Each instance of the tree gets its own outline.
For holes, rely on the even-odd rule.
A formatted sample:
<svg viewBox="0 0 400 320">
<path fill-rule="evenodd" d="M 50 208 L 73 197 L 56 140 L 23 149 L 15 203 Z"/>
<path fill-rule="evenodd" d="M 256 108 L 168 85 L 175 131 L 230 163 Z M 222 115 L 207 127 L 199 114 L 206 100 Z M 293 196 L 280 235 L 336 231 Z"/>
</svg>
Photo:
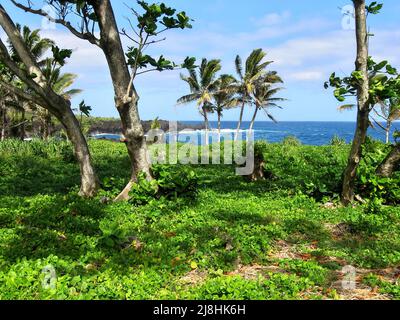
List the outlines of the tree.
<svg viewBox="0 0 400 320">
<path fill-rule="evenodd" d="M 0 141 L 4 141 L 6 137 L 7 118 L 6 101 L 8 92 L 7 92 L 0 82 L 0 120 L 1 124 L 0 137 Z M 5 68 L 0 66 L 0 70 Z"/>
<path fill-rule="evenodd" d="M 24 43 L 37 62 L 39 66 L 43 66 L 47 59 L 43 59 L 43 57 L 48 50 L 55 44 L 51 39 L 40 37 L 40 30 L 38 29 L 32 31 L 28 26 L 21 26 L 20 24 L 16 24 L 16 28 L 22 37 Z M 37 109 L 36 107 L 29 104 L 29 102 L 15 95 L 10 99 L 6 105 L 17 112 L 10 113 L 17 116 L 17 119 L 10 118 L 13 129 L 18 129 L 14 131 L 19 131 L 19 137 L 23 140 L 25 137 L 25 126 L 27 122 L 25 117 L 26 113 L 29 109 Z M 12 43 L 8 40 L 10 51 L 10 55 L 13 61 L 18 64 L 20 68 L 23 68 L 23 63 L 19 57 L 17 52 Z M 30 89 L 14 75 L 8 74 L 9 77 L 8 82 L 14 82 L 14 85 L 29 93 Z M 18 115 L 22 115 L 19 118 Z"/>
<path fill-rule="evenodd" d="M 378 167 L 377 170 L 377 174 L 382 177 L 387 177 L 385 178 L 391 177 L 396 168 L 399 168 L 400 164 L 400 143 L 396 143 L 391 151 L 384 160 Z"/>
<path fill-rule="evenodd" d="M 344 173 L 341 200 L 344 205 L 349 205 L 354 199 L 354 193 L 357 170 L 362 157 L 362 147 L 365 143 L 367 135 L 367 131 L 370 124 L 369 118 L 371 110 L 372 95 L 370 95 L 370 86 L 368 68 L 368 42 L 369 34 L 367 30 L 367 13 L 377 14 L 383 5 L 374 2 L 367 8 L 365 0 L 353 0 L 355 11 L 357 54 L 355 65 L 357 67 L 350 77 L 343 79 L 337 78 L 334 73 L 330 79 L 329 83 L 324 84 L 326 88 L 330 85 L 336 88 L 335 93 L 335 97 L 341 102 L 345 101 L 345 96 L 349 94 L 356 94 L 357 98 L 357 120 L 355 133 L 349 157 L 347 166 Z M 381 79 L 376 79 L 375 87 L 379 92 Z"/>
<path fill-rule="evenodd" d="M 77 75 L 70 73 L 62 73 L 61 71 L 62 67 L 58 65 L 56 61 L 55 62 L 53 58 L 49 58 L 44 61 L 43 73 L 48 83 L 51 87 L 55 93 L 61 96 L 65 99 L 69 101 L 75 96 L 81 93 L 83 91 L 80 89 L 70 89 L 77 77 Z M 43 125 L 43 129 L 42 133 L 43 139 L 47 140 L 50 135 L 50 128 L 52 121 L 51 113 L 47 110 L 39 106 L 37 109 L 37 113 Z M 80 116 L 80 125 L 82 128 L 82 118 L 83 116 L 81 111 Z"/>
<path fill-rule="evenodd" d="M 208 132 L 210 128 L 208 117 L 208 113 L 213 111 L 213 96 L 218 90 L 220 83 L 220 79 L 217 78 L 217 74 L 221 69 L 221 61 L 216 59 L 208 61 L 206 58 L 203 58 L 198 73 L 193 69 L 189 69 L 189 76 L 181 75 L 181 79 L 186 82 L 189 86 L 191 93 L 178 99 L 177 104 L 186 104 L 196 102 L 200 112 L 204 119 L 205 129 L 206 130 L 205 139 L 206 144 L 208 144 Z"/>
<path fill-rule="evenodd" d="M 127 200 L 132 186 L 136 181 L 138 173 L 144 173 L 148 180 L 152 179 L 145 137 L 138 109 L 139 96 L 135 87 L 135 82 L 138 75 L 154 71 L 171 70 L 178 67 L 190 68 L 194 66 L 195 59 L 188 58 L 179 66 L 163 57 L 153 58 L 143 52 L 150 46 L 166 39 L 158 37 L 166 30 L 191 28 L 190 19 L 185 12 L 178 12 L 162 3 L 150 5 L 144 1 L 137 1 L 138 6 L 142 13 L 131 7 L 131 13 L 138 24 L 130 22 L 133 36 L 125 30 L 121 32 L 131 41 L 132 45 L 125 54 L 122 43 L 118 26 L 112 5 L 110 0 L 77 1 L 73 0 L 46 0 L 45 3 L 53 7 L 58 17 L 51 17 L 43 10 L 33 8 L 30 0 L 25 6 L 19 1 L 11 0 L 17 7 L 25 11 L 45 17 L 54 22 L 63 25 L 75 36 L 97 46 L 105 54 L 114 88 L 115 104 L 121 119 L 123 133 L 126 139 L 126 145 L 131 162 L 131 179 L 116 200 Z M 69 18 L 80 20 L 79 28 L 74 28 Z M 97 28 L 100 30 L 97 36 Z"/>
<path fill-rule="evenodd" d="M 218 122 L 218 141 L 220 141 L 221 133 L 221 121 L 223 114 L 224 110 L 232 108 L 237 105 L 237 100 L 235 97 L 235 93 L 232 89 L 232 85 L 236 84 L 237 80 L 231 75 L 223 74 L 225 75 L 221 75 L 218 81 L 218 85 L 214 94 L 213 92 L 213 99 L 214 103 L 213 108 L 217 114 Z"/>
<path fill-rule="evenodd" d="M 393 123 L 395 121 L 400 119 L 400 96 L 396 97 L 393 97 L 379 103 L 380 109 L 376 110 L 374 108 L 374 110 L 378 117 L 382 118 L 386 123 L 386 127 L 382 128 L 385 132 L 385 140 L 386 144 L 390 144 L 390 135 Z M 378 125 L 379 127 L 379 122 Z"/>
<path fill-rule="evenodd" d="M 0 39 L 0 60 L 7 72 L 11 73 L 27 86 L 31 92 L 27 92 L 11 84 L 0 80 L 1 85 L 9 91 L 23 99 L 45 107 L 63 124 L 74 147 L 76 157 L 80 165 L 81 177 L 81 184 L 80 195 L 89 197 L 92 196 L 97 192 L 98 186 L 98 181 L 91 161 L 91 157 L 86 140 L 81 131 L 77 120 L 71 109 L 70 102 L 54 92 L 44 75 L 42 70 L 35 58 L 29 50 L 15 25 L 5 10 L 0 4 L 0 25 L 7 35 L 9 40 L 23 65 L 23 66 L 13 60 L 4 43 Z M 65 61 L 71 54 L 71 50 L 62 50 L 53 46 L 53 59 L 59 65 L 64 65 Z"/>
<path fill-rule="evenodd" d="M 20 24 L 16 24 L 16 27 L 20 34 L 24 43 L 39 65 L 42 66 L 46 63 L 47 59 L 42 59 L 45 54 L 51 47 L 55 45 L 54 41 L 48 38 L 42 38 L 40 35 L 40 29 L 31 30 L 28 26 L 21 26 Z M 16 50 L 10 41 L 8 41 L 11 53 L 11 56 L 15 62 L 20 63 L 22 66 L 23 64 Z"/>
<path fill-rule="evenodd" d="M 398 102 L 400 98 L 400 76 L 397 70 L 390 65 L 387 61 L 377 63 L 369 56 L 368 61 L 369 89 L 368 106 L 368 126 L 373 126 L 373 122 L 387 132 L 386 135 L 387 142 L 389 142 L 389 134 L 393 121 L 399 117 L 400 113 Z M 336 88 L 335 93 L 336 98 L 341 102 L 345 101 L 347 95 L 351 96 L 356 94 L 360 76 L 358 72 L 353 72 L 352 76 L 341 79 L 333 73 L 329 81 L 324 85 Z M 377 174 L 386 177 L 390 177 L 393 173 L 400 160 L 400 149 L 397 142 L 391 151 L 377 169 Z M 375 116 L 378 116 L 388 122 L 385 128 L 376 120 Z M 355 108 L 354 104 L 340 106 L 339 110 L 345 110 Z M 371 114 L 372 110 L 375 113 Z"/>
<path fill-rule="evenodd" d="M 255 107 L 249 130 L 252 131 L 259 111 L 263 110 L 267 117 L 271 119 L 272 121 L 277 122 L 273 115 L 269 111 L 270 108 L 275 107 L 281 108 L 277 103 L 285 100 L 286 99 L 274 97 L 276 94 L 284 88 L 274 86 L 278 83 L 283 83 L 282 79 L 277 75 L 277 72 L 273 71 L 275 72 L 270 72 L 266 75 L 262 77 L 255 83 L 254 90 L 252 94 L 253 99 Z"/>
<path fill-rule="evenodd" d="M 368 68 L 369 90 L 370 97 L 369 102 L 370 104 L 369 109 L 370 125 L 372 128 L 375 124 L 386 132 L 386 143 L 390 143 L 390 133 L 393 121 L 397 120 L 400 116 L 399 95 L 400 94 L 398 81 L 399 77 L 397 69 L 393 68 L 386 60 L 377 64 L 370 56 L 368 59 Z M 334 72 L 330 79 L 326 84 L 336 88 L 335 92 L 335 96 L 339 101 L 343 102 L 347 95 L 356 95 L 359 75 L 355 72 L 350 77 L 346 77 L 342 79 L 338 78 Z M 353 104 L 347 104 L 339 107 L 339 111 L 351 110 L 357 107 Z M 386 123 L 385 127 L 379 122 L 383 119 Z"/>
<path fill-rule="evenodd" d="M 246 60 L 245 69 L 243 70 L 242 60 L 239 55 L 236 57 L 235 62 L 236 72 L 239 78 L 239 82 L 236 87 L 236 92 L 241 96 L 240 100 L 242 104 L 238 124 L 235 136 L 235 141 L 238 141 L 239 134 L 243 119 L 245 107 L 248 101 L 251 101 L 251 95 L 254 90 L 255 85 L 260 78 L 266 73 L 266 69 L 273 61 L 264 61 L 267 54 L 261 49 L 255 49 Z"/>
</svg>

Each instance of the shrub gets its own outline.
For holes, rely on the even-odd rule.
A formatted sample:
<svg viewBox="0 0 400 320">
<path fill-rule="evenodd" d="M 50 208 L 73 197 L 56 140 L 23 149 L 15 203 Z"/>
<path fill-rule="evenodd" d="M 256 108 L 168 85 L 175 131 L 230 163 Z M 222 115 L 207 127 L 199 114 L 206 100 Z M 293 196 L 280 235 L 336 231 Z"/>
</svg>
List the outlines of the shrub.
<svg viewBox="0 0 400 320">
<path fill-rule="evenodd" d="M 130 193 L 130 202 L 138 206 L 147 204 L 152 201 L 150 200 L 163 198 L 169 200 L 173 200 L 179 198 L 193 199 L 197 196 L 198 178 L 194 171 L 184 167 L 153 166 L 153 171 L 154 179 L 150 181 L 147 180 L 144 174 L 140 174 L 138 178 L 138 182 L 134 185 Z"/>
<path fill-rule="evenodd" d="M 345 139 L 342 138 L 337 135 L 333 136 L 333 137 L 330 142 L 330 145 L 335 146 L 343 146 L 347 144 L 345 140 Z"/>
<path fill-rule="evenodd" d="M 376 174 L 376 169 L 390 151 L 390 147 L 379 141 L 368 138 L 363 148 L 363 158 L 358 169 L 357 176 L 358 174 L 357 191 L 362 197 L 369 199 L 382 199 L 385 204 L 397 204 L 400 200 L 400 172 L 395 172 L 393 176 L 388 178 L 386 177 L 381 177 Z"/>
<path fill-rule="evenodd" d="M 288 136 L 283 139 L 282 144 L 288 146 L 300 146 L 302 144 L 300 140 L 297 137 L 293 136 Z"/>
</svg>

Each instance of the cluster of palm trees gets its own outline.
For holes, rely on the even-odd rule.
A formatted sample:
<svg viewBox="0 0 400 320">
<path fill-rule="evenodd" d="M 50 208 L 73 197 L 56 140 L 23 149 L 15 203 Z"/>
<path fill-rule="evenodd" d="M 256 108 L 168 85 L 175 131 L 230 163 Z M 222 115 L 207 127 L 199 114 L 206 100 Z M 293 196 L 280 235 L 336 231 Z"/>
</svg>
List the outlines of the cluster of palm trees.
<svg viewBox="0 0 400 320">
<path fill-rule="evenodd" d="M 27 92 L 32 91 L 29 87 L 23 83 L 16 77 L 9 73 L 4 72 L 0 74 L 0 89 L 1 93 L 0 98 L 1 132 L 0 139 L 3 140 L 8 136 L 24 139 L 26 135 L 26 128 L 28 124 L 32 126 L 31 130 L 34 134 L 34 122 L 39 124 L 35 134 L 46 140 L 51 136 L 52 117 L 49 111 L 41 106 L 20 98 L 11 91 L 6 89 L 8 85 L 17 87 Z M 40 37 L 39 30 L 31 30 L 26 26 L 22 27 L 18 24 L 17 27 L 23 40 L 42 69 L 46 79 L 56 93 L 69 100 L 83 90 L 76 89 L 69 89 L 77 78 L 75 74 L 61 72 L 61 66 L 54 63 L 53 58 L 44 58 L 49 50 L 55 45 L 53 41 L 49 39 Z M 10 55 L 14 61 L 20 65 L 20 68 L 24 68 L 23 64 L 13 46 L 9 44 Z"/>
<path fill-rule="evenodd" d="M 218 118 L 218 136 L 221 137 L 221 121 L 224 111 L 234 108 L 240 107 L 240 115 L 235 136 L 235 141 L 238 140 L 243 121 L 246 106 L 254 107 L 253 116 L 250 125 L 250 131 L 253 130 L 256 119 L 259 112 L 263 111 L 271 120 L 276 121 L 270 112 L 271 108 L 276 107 L 280 108 L 278 102 L 286 100 L 275 96 L 283 88 L 276 85 L 284 83 L 276 71 L 268 71 L 267 68 L 273 62 L 265 60 L 267 54 L 261 49 L 255 49 L 246 60 L 244 66 L 240 55 L 235 58 L 235 66 L 237 78 L 233 75 L 225 74 L 218 76 L 218 72 L 222 69 L 221 60 L 214 59 L 209 61 L 204 57 L 197 72 L 195 69 L 188 70 L 189 74 L 188 76 L 181 75 L 182 80 L 188 84 L 191 92 L 177 100 L 178 104 L 187 104 L 196 102 L 200 113 L 204 119 L 206 134 L 206 143 L 208 143 L 208 133 L 211 128 L 208 115 L 211 113 L 216 113 Z"/>
</svg>

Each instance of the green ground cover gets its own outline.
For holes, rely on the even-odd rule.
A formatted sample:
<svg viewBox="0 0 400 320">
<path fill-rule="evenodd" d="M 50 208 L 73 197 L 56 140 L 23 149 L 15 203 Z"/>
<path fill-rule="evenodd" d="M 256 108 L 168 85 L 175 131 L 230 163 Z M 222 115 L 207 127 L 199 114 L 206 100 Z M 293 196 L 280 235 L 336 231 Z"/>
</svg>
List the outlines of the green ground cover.
<svg viewBox="0 0 400 320">
<path fill-rule="evenodd" d="M 369 190 L 372 199 L 353 207 L 344 208 L 338 205 L 337 197 L 349 147 L 341 143 L 323 147 L 302 146 L 291 140 L 281 144 L 266 144 L 262 149 L 270 177 L 267 181 L 252 182 L 235 175 L 234 167 L 221 165 L 207 166 L 185 166 L 186 176 L 195 175 L 196 192 L 172 196 L 167 192 L 159 197 L 141 202 L 115 203 L 109 201 L 124 185 L 129 174 L 129 163 L 124 145 L 103 141 L 91 141 L 90 145 L 103 188 L 96 198 L 90 200 L 78 198 L 79 171 L 67 142 L 30 142 L 5 141 L 0 144 L 0 299 L 282 299 L 399 298 L 400 286 L 396 283 L 400 261 L 400 210 L 393 201 L 398 181 L 386 181 L 391 187 L 390 197 L 380 189 L 383 182 L 373 182 L 367 163 L 361 168 L 360 190 Z M 342 278 L 341 269 L 348 264 L 357 268 L 357 291 L 345 293 L 338 284 Z M 55 289 L 43 287 L 43 267 L 54 266 L 57 276 Z M 183 169 L 182 164 L 171 168 L 162 168 L 159 172 L 172 172 Z M 368 184 L 361 182 L 363 177 L 368 179 Z M 162 190 L 169 190 L 165 182 Z"/>
</svg>

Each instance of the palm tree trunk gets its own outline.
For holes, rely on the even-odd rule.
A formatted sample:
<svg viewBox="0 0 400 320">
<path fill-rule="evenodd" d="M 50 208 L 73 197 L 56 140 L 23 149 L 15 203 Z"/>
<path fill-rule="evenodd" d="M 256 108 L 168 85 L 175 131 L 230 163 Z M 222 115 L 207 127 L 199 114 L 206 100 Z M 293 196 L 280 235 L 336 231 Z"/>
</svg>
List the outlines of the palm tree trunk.
<svg viewBox="0 0 400 320">
<path fill-rule="evenodd" d="M 204 119 L 205 125 L 205 144 L 206 146 L 209 145 L 209 129 L 210 129 L 208 117 L 206 108 L 204 107 L 202 108 L 203 112 Z"/>
<path fill-rule="evenodd" d="M 234 141 L 237 141 L 238 140 L 241 127 L 243 119 L 244 112 L 245 106 L 245 102 L 243 102 L 241 109 L 239 120 L 235 136 Z"/>
<path fill-rule="evenodd" d="M 390 134 L 391 130 L 392 122 L 388 120 L 386 126 L 386 144 L 389 144 L 390 142 Z"/>
<path fill-rule="evenodd" d="M 218 112 L 218 141 L 220 144 L 221 140 L 221 114 L 222 113 Z"/>
<path fill-rule="evenodd" d="M 347 166 L 344 173 L 343 186 L 342 191 L 341 200 L 344 205 L 349 205 L 354 199 L 354 190 L 357 170 L 362 157 L 362 147 L 366 140 L 368 127 L 369 127 L 369 88 L 367 64 L 368 58 L 368 37 L 366 21 L 366 7 L 365 0 L 353 0 L 355 8 L 356 22 L 357 53 L 356 66 L 356 70 L 362 72 L 362 78 L 358 89 L 357 98 L 358 109 L 357 120 L 357 125 L 352 147 Z"/>
<path fill-rule="evenodd" d="M 255 111 L 253 115 L 253 117 L 251 121 L 250 128 L 249 127 L 250 134 L 253 130 L 255 121 L 256 120 L 259 109 L 258 105 L 255 106 Z"/>
</svg>

